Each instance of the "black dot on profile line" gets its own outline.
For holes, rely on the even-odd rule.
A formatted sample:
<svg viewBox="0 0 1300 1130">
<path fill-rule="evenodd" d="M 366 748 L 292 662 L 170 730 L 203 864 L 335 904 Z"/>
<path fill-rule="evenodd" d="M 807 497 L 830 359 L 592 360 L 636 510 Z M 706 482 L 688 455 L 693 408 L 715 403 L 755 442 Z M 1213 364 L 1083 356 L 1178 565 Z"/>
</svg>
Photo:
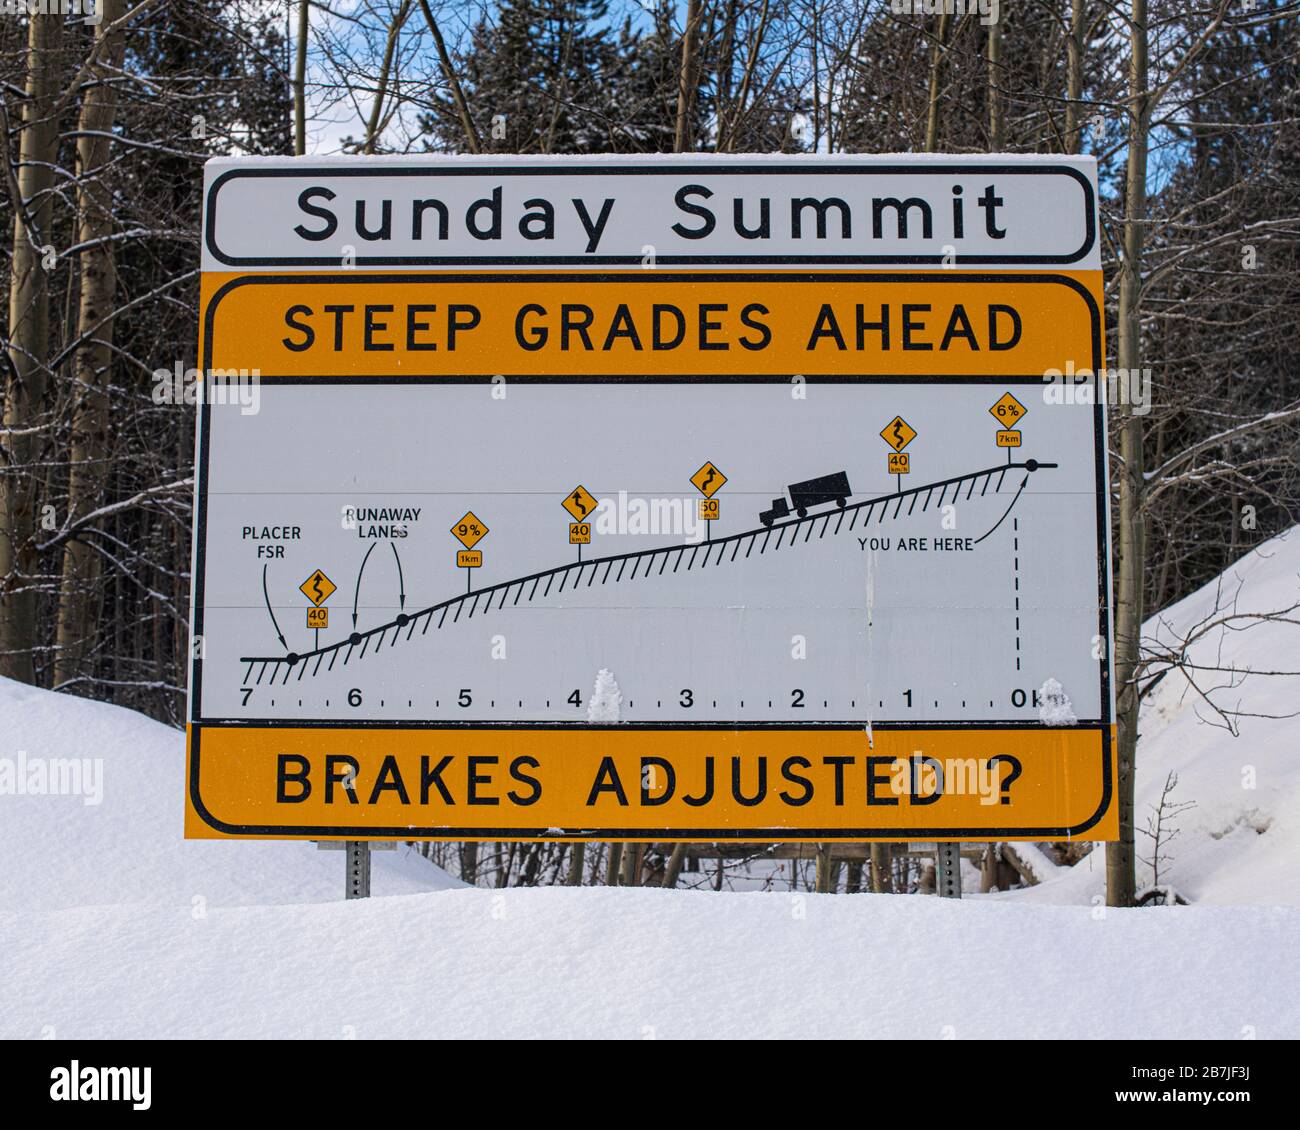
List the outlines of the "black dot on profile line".
<svg viewBox="0 0 1300 1130">
<path fill-rule="evenodd" d="M 1033 472 L 1037 470 L 1039 465 L 1037 461 L 1033 459 L 1026 460 L 1025 466 L 1027 471 Z"/>
<path fill-rule="evenodd" d="M 398 627 L 404 627 L 409 621 L 409 617 L 403 613 L 397 616 L 396 623 Z"/>
<path fill-rule="evenodd" d="M 291 667 L 298 662 L 300 657 L 297 653 L 289 652 L 286 657 L 286 661 Z"/>
<path fill-rule="evenodd" d="M 362 643 L 362 638 L 360 634 L 354 631 L 349 637 L 349 643 L 355 646 L 356 645 Z"/>
</svg>

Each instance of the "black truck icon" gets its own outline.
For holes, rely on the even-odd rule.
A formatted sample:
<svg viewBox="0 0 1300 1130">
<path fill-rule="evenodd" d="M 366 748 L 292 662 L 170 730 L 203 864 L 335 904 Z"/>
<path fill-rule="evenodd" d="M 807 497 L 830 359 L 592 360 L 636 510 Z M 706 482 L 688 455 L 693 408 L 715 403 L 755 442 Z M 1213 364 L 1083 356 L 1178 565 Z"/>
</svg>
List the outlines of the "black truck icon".
<svg viewBox="0 0 1300 1130">
<path fill-rule="evenodd" d="M 841 508 L 845 507 L 852 492 L 846 472 L 838 472 L 790 485 L 788 489 L 790 500 L 789 504 L 784 497 L 772 500 L 772 509 L 760 512 L 759 519 L 764 526 L 770 527 L 776 519 L 789 517 L 792 507 L 800 519 L 806 517 L 810 508 L 832 502 Z"/>
</svg>

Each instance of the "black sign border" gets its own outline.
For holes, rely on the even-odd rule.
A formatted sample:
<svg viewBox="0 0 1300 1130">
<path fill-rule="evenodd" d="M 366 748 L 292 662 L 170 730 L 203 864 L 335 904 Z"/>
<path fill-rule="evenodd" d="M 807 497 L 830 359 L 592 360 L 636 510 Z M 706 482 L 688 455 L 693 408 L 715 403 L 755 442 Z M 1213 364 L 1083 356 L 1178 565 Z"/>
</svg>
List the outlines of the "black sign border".
<svg viewBox="0 0 1300 1130">
<path fill-rule="evenodd" d="M 955 266 L 1070 266 L 1091 254 L 1096 242 L 1096 199 L 1091 181 L 1077 169 L 1065 164 L 1004 164 L 971 161 L 945 164 L 772 163 L 663 163 L 642 165 L 546 164 L 499 167 L 450 163 L 421 166 L 376 164 L 357 167 L 295 165 L 233 169 L 218 175 L 207 189 L 204 211 L 204 244 L 214 259 L 228 267 L 340 267 L 340 256 L 271 257 L 227 255 L 217 244 L 217 198 L 220 188 L 234 179 L 293 178 L 515 176 L 628 176 L 678 174 L 685 176 L 752 175 L 758 177 L 802 175 L 960 175 L 978 171 L 993 175 L 1065 175 L 1079 183 L 1084 195 L 1086 238 L 1077 251 L 1059 255 L 955 255 L 950 262 Z M 356 256 L 356 267 L 410 267 L 462 268 L 470 266 L 513 267 L 583 266 L 623 267 L 640 265 L 641 255 L 484 256 Z M 761 255 L 656 255 L 656 263 L 665 266 L 800 266 L 943 265 L 943 254 L 917 255 Z"/>
<path fill-rule="evenodd" d="M 202 729 L 266 729 L 266 720 L 205 720 L 196 713 L 202 686 L 202 648 L 192 649 L 188 731 L 188 794 L 193 810 L 208 826 L 225 834 L 252 838 L 450 840 L 644 841 L 649 838 L 689 842 L 776 842 L 952 839 L 981 842 L 1015 838 L 1077 838 L 1096 825 L 1110 809 L 1114 785 L 1112 774 L 1109 491 L 1104 396 L 1097 396 L 1093 407 L 1097 513 L 1099 636 L 1105 643 L 1100 672 L 1102 718 L 1067 729 L 1097 731 L 1101 739 L 1102 792 L 1095 813 L 1079 825 L 1053 827 L 790 829 L 720 829 L 590 829 L 578 831 L 514 828 L 383 827 L 316 825 L 236 825 L 221 820 L 208 810 L 199 793 Z M 864 282 L 1056 284 L 1066 286 L 1083 300 L 1089 312 L 1093 373 L 1104 363 L 1101 312 L 1088 288 L 1069 276 L 1044 273 L 825 273 L 783 272 L 731 273 L 643 271 L 631 274 L 564 272 L 553 273 L 383 274 L 356 273 L 253 275 L 228 281 L 214 293 L 203 311 L 202 369 L 211 370 L 216 309 L 228 293 L 247 285 L 309 285 L 421 283 L 564 282 L 587 283 L 686 282 Z M 203 637 L 208 472 L 210 452 L 210 406 L 201 396 L 198 403 L 192 613 L 192 638 Z M 275 729 L 348 728 L 457 730 L 466 728 L 514 730 L 574 727 L 600 729 L 588 723 L 497 722 L 317 721 L 292 720 L 274 725 Z M 790 729 L 800 731 L 861 730 L 861 725 L 714 722 L 674 723 L 603 726 L 621 731 Z M 874 729 L 1050 730 L 1067 728 L 983 721 L 976 723 L 875 724 Z M 681 377 L 640 374 L 587 376 L 593 382 L 634 379 L 642 383 L 669 383 Z M 330 383 L 371 383 L 376 379 L 359 374 L 329 378 Z M 762 374 L 744 377 L 746 382 L 789 380 L 787 375 Z M 900 374 L 879 374 L 876 381 L 900 383 Z M 979 380 L 997 384 L 1009 378 L 979 376 Z M 951 374 L 937 380 L 972 380 Z M 402 376 L 395 383 L 417 383 Z"/>
</svg>

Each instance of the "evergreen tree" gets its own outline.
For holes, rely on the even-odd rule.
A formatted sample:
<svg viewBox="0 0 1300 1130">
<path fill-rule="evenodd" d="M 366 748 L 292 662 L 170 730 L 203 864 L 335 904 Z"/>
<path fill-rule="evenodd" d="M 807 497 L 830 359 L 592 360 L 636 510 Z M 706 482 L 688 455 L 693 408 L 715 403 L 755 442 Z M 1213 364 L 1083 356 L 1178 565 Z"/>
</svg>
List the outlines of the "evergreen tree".
<svg viewBox="0 0 1300 1130">
<path fill-rule="evenodd" d="M 485 152 L 530 153 L 606 152 L 613 151 L 611 107 L 603 76 L 614 67 L 618 52 L 606 22 L 606 0 L 507 0 L 495 21 L 483 20 L 472 31 L 468 47 L 459 55 L 457 68 Z M 449 98 L 422 121 L 423 128 L 435 138 L 435 148 L 463 148 L 463 133 Z"/>
</svg>

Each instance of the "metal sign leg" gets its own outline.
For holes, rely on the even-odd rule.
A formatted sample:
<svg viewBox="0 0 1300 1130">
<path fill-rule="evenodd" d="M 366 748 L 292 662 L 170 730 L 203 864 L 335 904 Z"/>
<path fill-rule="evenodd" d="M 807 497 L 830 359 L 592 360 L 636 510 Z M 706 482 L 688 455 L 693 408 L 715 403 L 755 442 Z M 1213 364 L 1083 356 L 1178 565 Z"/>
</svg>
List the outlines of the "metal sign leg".
<svg viewBox="0 0 1300 1130">
<path fill-rule="evenodd" d="M 369 841 L 347 841 L 345 854 L 346 860 L 346 899 L 366 898 L 370 896 L 371 878 L 371 855 Z"/>
<path fill-rule="evenodd" d="M 960 844 L 955 842 L 939 842 L 936 846 L 936 884 L 937 892 L 940 897 L 961 899 Z"/>
</svg>

